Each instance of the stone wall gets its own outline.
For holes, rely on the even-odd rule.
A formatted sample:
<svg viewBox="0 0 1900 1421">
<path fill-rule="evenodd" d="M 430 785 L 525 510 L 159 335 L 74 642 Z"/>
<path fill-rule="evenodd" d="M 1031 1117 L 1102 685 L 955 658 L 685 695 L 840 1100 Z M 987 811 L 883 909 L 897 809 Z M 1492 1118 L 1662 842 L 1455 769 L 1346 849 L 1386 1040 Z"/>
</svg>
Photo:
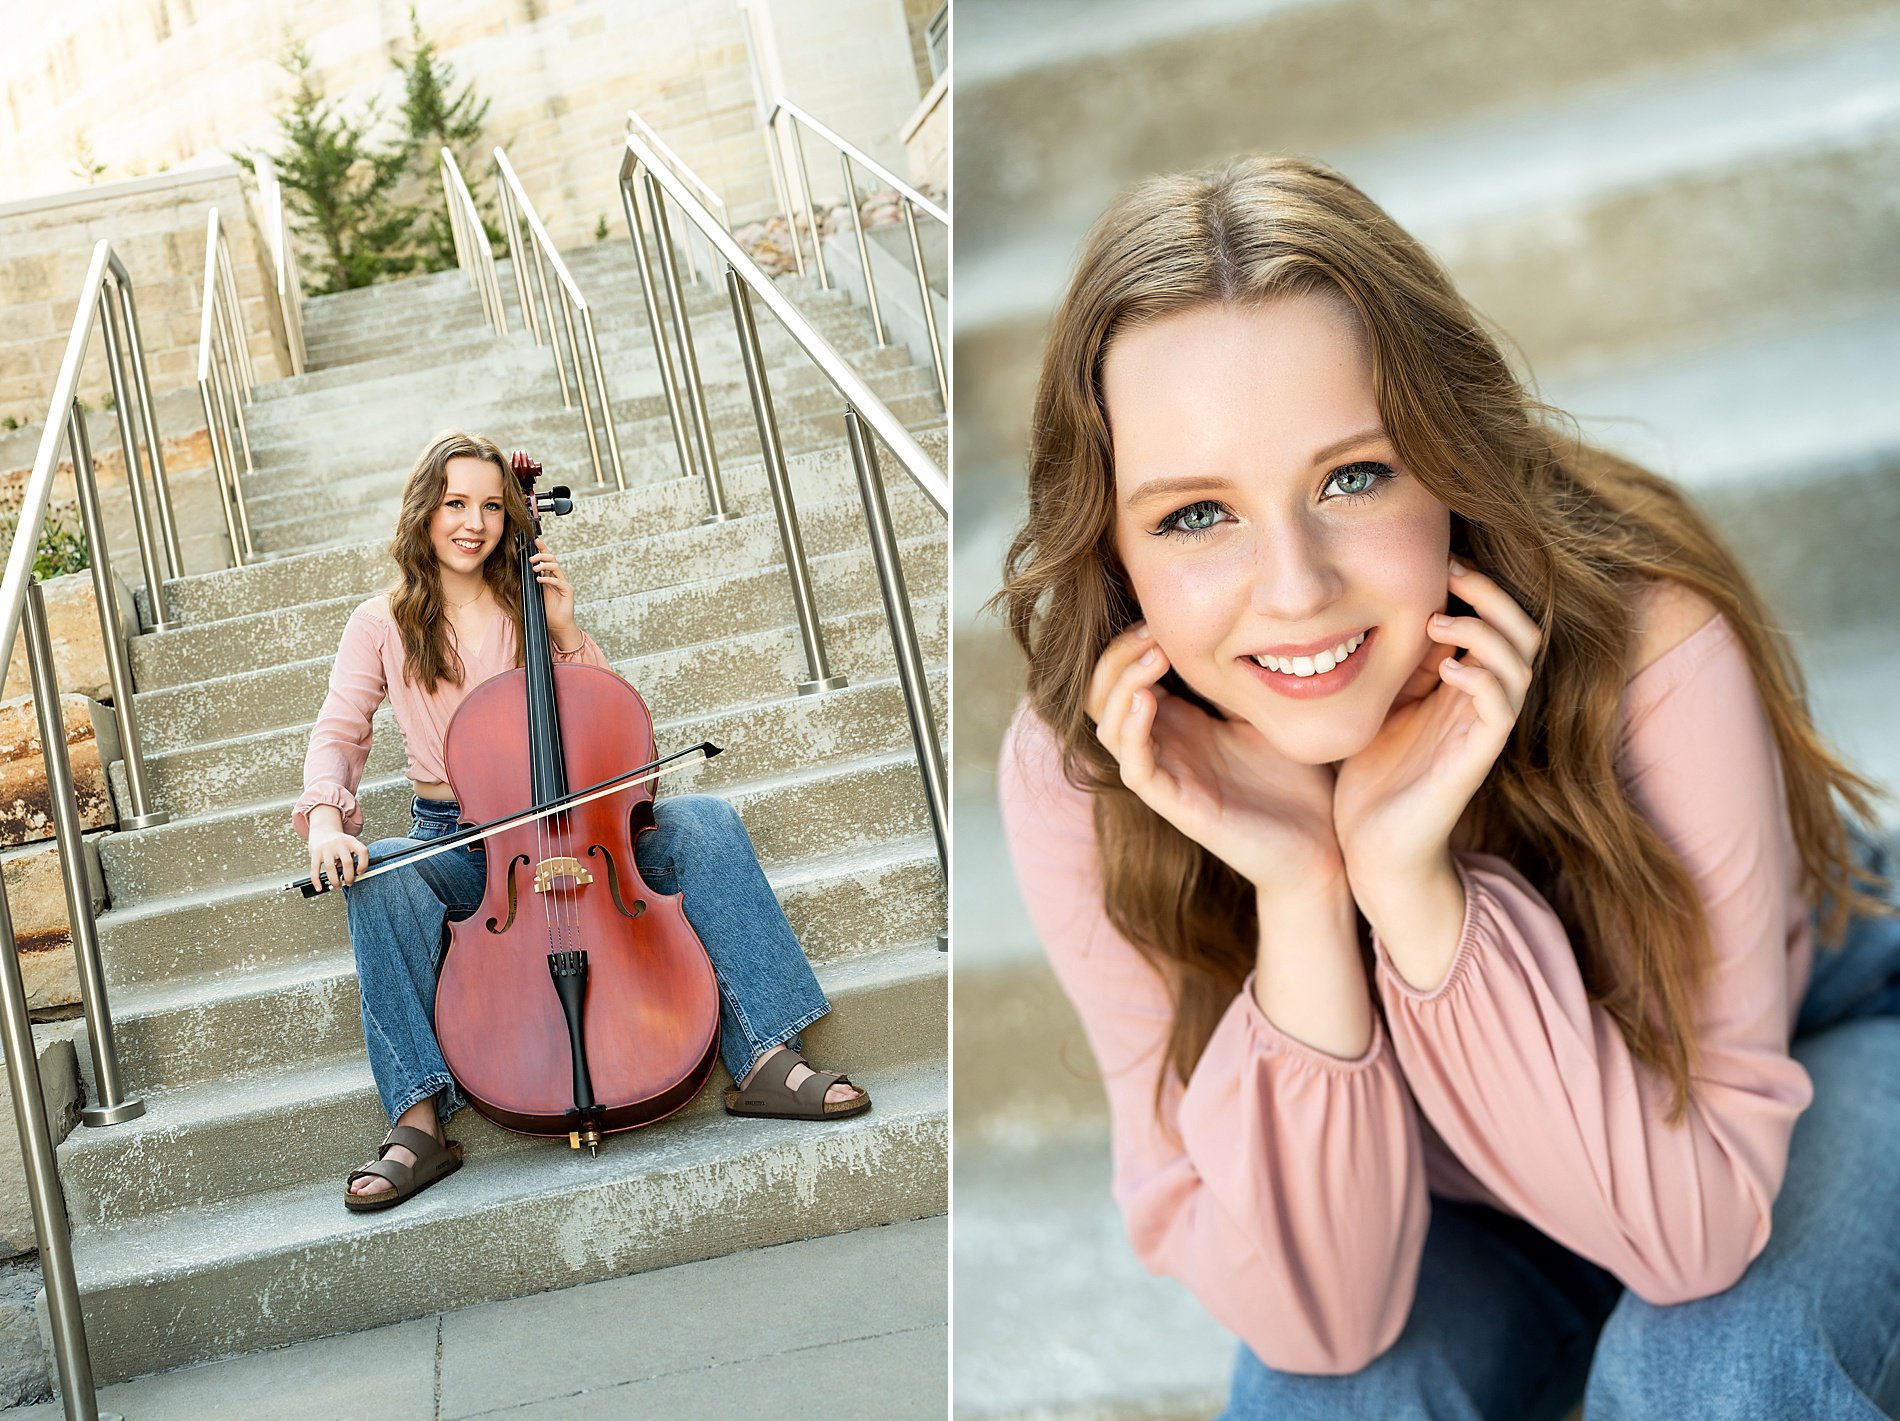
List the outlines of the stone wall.
<svg viewBox="0 0 1900 1421">
<path fill-rule="evenodd" d="M 312 10 L 282 0 L 98 0 L 85 7 L 44 6 L 12 36 L 0 70 L 0 171 L 17 177 L 19 191 L 67 189 L 81 135 L 112 177 L 250 147 L 276 148 L 274 116 L 289 88 L 276 59 L 287 31 L 307 42 L 323 92 L 353 108 L 378 97 L 389 112 L 400 105 L 400 81 L 392 62 L 409 54 L 408 7 L 379 0 L 341 0 Z M 418 17 L 443 58 L 491 100 L 485 145 L 503 144 L 558 244 L 585 241 L 602 215 L 617 226 L 616 153 L 630 105 L 726 199 L 736 222 L 752 220 L 772 211 L 772 190 L 738 0 L 417 0 Z M 772 15 L 786 51 L 761 58 L 795 98 L 860 142 L 887 142 L 921 95 L 902 0 L 747 0 Z M 482 162 L 473 176 L 486 187 L 493 164 Z M 873 150 L 886 162 L 902 152 Z"/>
<path fill-rule="evenodd" d="M 195 383 L 200 335 L 207 212 L 215 204 L 226 234 L 245 332 L 260 381 L 288 374 L 289 364 L 273 311 L 266 307 L 269 265 L 234 164 L 225 163 L 0 205 L 0 421 L 9 415 L 23 423 L 43 420 L 64 353 L 82 284 L 97 240 L 107 238 L 130 275 L 148 376 L 155 399 Z M 78 393 L 94 409 L 104 409 L 110 390 L 101 317 L 95 318 Z M 116 444 L 95 444 L 95 454 Z"/>
</svg>

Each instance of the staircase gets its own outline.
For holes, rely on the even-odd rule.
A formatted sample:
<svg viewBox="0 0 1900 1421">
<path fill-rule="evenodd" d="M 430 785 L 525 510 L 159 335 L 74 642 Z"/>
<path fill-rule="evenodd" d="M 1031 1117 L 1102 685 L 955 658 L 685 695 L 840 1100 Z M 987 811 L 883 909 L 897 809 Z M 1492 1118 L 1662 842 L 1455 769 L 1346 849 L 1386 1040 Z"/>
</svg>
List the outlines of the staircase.
<svg viewBox="0 0 1900 1421">
<path fill-rule="evenodd" d="M 769 317 L 759 321 L 833 666 L 851 685 L 821 697 L 796 695 L 803 672 L 787 579 L 724 288 L 687 288 L 732 520 L 703 527 L 704 485 L 680 477 L 628 243 L 579 249 L 566 258 L 593 303 L 628 477 L 626 492 L 595 489 L 578 410 L 563 410 L 549 354 L 526 335 L 503 264 L 512 335 L 494 337 L 461 274 L 445 272 L 307 302 L 308 374 L 261 387 L 248 415 L 257 473 L 245 482 L 259 562 L 166 584 L 177 630 L 137 638 L 132 653 L 154 802 L 172 822 L 100 844 L 111 907 L 99 920 L 121 1063 L 147 1114 L 112 1129 L 77 1129 L 58 1150 L 95 1373 L 100 1383 L 472 1304 L 946 1209 L 946 960 L 935 944 L 944 909 L 939 871 L 837 399 Z M 875 1096 L 867 1115 L 826 1125 L 727 1118 L 714 1088 L 670 1121 L 607 1141 L 598 1159 L 505 1133 L 466 1111 L 452 1123 L 470 1166 L 439 1188 L 386 1214 L 346 1214 L 338 1192 L 386 1128 L 362 1046 L 357 987 L 340 895 L 307 901 L 280 888 L 307 869 L 288 817 L 344 620 L 394 575 L 384 554 L 410 461 L 434 434 L 453 427 L 532 451 L 580 500 L 547 534 L 579 593 L 579 619 L 652 706 L 661 750 L 709 738 L 728 753 L 668 779 L 660 793 L 714 792 L 735 803 L 836 1011 L 805 1032 L 813 1059 L 851 1071 Z M 863 311 L 791 278 L 784 287 L 940 461 L 945 442 L 931 370 L 872 344 Z M 946 529 L 899 469 L 888 487 L 937 706 L 946 708 Z M 384 710 L 363 783 L 364 839 L 406 832 L 409 800 L 400 735 Z"/>
<path fill-rule="evenodd" d="M 1795 8 L 1722 0 L 1685 9 L 1648 0 L 1530 7 L 1491 0 L 1419 8 L 1376 0 L 1189 0 L 1168 8 L 1117 0 L 1079 8 L 969 0 L 959 9 L 958 142 L 969 163 L 958 173 L 958 489 L 956 562 L 958 903 L 957 1414 L 971 1419 L 1207 1417 L 1223 1405 L 1234 1343 L 1175 1281 L 1150 1277 L 1134 1259 L 1110 1197 L 1106 1118 L 1088 1046 L 1024 919 L 1000 836 L 992 782 L 997 745 L 1021 687 L 1019 660 L 1000 622 L 981 615 L 1022 508 L 1022 456 L 1042 335 L 1087 223 L 1133 178 L 1263 149 L 1308 154 L 1335 165 L 1435 251 L 1472 302 L 1516 342 L 1545 399 L 1579 416 L 1588 434 L 1678 479 L 1708 510 L 1797 640 L 1820 729 L 1857 769 L 1900 790 L 1900 743 L 1891 730 L 1900 687 L 1900 438 L 1900 206 L 1900 8 L 1851 0 Z"/>
</svg>

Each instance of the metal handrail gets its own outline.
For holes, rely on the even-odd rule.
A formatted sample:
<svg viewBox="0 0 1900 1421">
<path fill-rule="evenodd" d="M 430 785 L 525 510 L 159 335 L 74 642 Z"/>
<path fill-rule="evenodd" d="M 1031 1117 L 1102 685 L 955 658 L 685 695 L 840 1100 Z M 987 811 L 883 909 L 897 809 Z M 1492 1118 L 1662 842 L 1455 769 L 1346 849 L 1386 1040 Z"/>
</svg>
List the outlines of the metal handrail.
<svg viewBox="0 0 1900 1421">
<path fill-rule="evenodd" d="M 441 150 L 444 189 L 458 265 L 481 298 L 485 317 L 497 334 L 507 334 L 507 324 L 496 264 L 481 215 L 453 154 L 445 145 Z"/>
<path fill-rule="evenodd" d="M 118 819 L 121 830 L 163 825 L 170 816 L 150 808 L 126 642 L 120 620 L 89 435 L 78 397 L 78 383 L 95 322 L 102 324 L 140 551 L 156 627 L 167 626 L 159 554 L 145 508 L 140 446 L 129 394 L 136 387 L 168 555 L 176 552 L 176 539 L 129 273 L 104 238 L 93 249 L 0 584 L 0 645 L 9 646 L 24 631 L 98 1104 L 80 1111 L 87 1127 L 111 1126 L 144 1114 L 144 1104 L 124 1091 L 116 1050 L 42 590 L 32 572 L 64 441 L 70 450 L 84 536 L 87 543 L 131 811 Z M 64 1408 L 67 1418 L 97 1418 L 98 1410 L 54 1142 L 44 1119 L 42 1091 L 4 883 L 0 881 L 0 1025 L 40 1252 Z M 123 366 L 129 357 L 135 378 L 128 382 Z"/>
<path fill-rule="evenodd" d="M 196 377 L 234 565 L 242 566 L 256 556 L 232 436 L 234 424 L 243 455 L 244 475 L 255 475 L 243 405 L 251 401 L 255 380 L 245 349 L 228 252 L 217 206 L 208 211 L 198 359 Z"/>
<path fill-rule="evenodd" d="M 775 169 L 783 162 L 776 139 L 781 114 L 791 120 L 790 131 L 817 270 L 824 290 L 831 285 L 820 238 L 801 132 L 807 127 L 838 150 L 847 204 L 850 208 L 873 334 L 880 349 L 888 344 L 858 200 L 853 163 L 870 170 L 898 193 L 907 231 L 932 363 L 943 407 L 949 409 L 948 372 L 915 216 L 919 208 L 949 230 L 951 223 L 949 214 L 850 141 L 788 99 L 776 100 L 764 121 Z M 788 233 L 803 274 L 802 250 L 790 205 L 789 189 L 781 171 L 777 177 Z"/>
<path fill-rule="evenodd" d="M 255 163 L 260 195 L 265 211 L 266 250 L 271 258 L 274 294 L 289 351 L 292 376 L 306 374 L 307 352 L 301 320 L 302 285 L 286 208 L 274 165 L 266 155 L 258 154 Z"/>
<path fill-rule="evenodd" d="M 576 331 L 575 312 L 584 333 L 617 488 L 623 492 L 627 485 L 612 408 L 604 376 L 592 312 L 501 146 L 493 150 L 513 272 L 524 318 L 538 346 L 541 342 L 540 324 L 519 241 L 519 231 L 525 219 L 533 251 L 541 301 L 565 408 L 571 408 L 566 371 L 562 364 L 560 340 L 554 329 L 554 304 L 548 287 L 546 267 L 552 265 L 563 297 L 560 308 L 597 486 L 607 485 L 587 389 L 581 373 L 581 355 Z"/>
<path fill-rule="evenodd" d="M 728 232 L 732 231 L 729 208 L 719 194 L 680 157 L 636 111 L 629 109 L 626 116 L 629 126 L 637 128 L 677 175 L 693 185 L 710 204 L 717 208 L 721 227 Z M 700 279 L 690 239 L 686 246 L 689 279 L 697 285 Z M 711 245 L 707 242 L 708 272 L 716 264 Z"/>
<path fill-rule="evenodd" d="M 844 400 L 846 430 L 873 547 L 873 555 L 940 862 L 948 882 L 947 775 L 943 750 L 936 733 L 930 691 L 871 435 L 881 440 L 939 513 L 948 518 L 949 490 L 947 478 L 870 387 L 781 292 L 769 276 L 638 134 L 627 134 L 617 180 L 658 347 L 661 341 L 647 242 L 632 193 L 638 181 L 653 225 L 654 251 L 683 348 L 681 366 L 708 457 L 713 445 L 667 226 L 666 197 L 703 234 L 721 257 L 785 554 L 808 674 L 799 691 L 817 693 L 845 684 L 845 677 L 830 674 L 753 314 L 753 297 L 763 301 Z M 668 396 L 681 449 L 688 443 L 677 400 Z"/>
</svg>

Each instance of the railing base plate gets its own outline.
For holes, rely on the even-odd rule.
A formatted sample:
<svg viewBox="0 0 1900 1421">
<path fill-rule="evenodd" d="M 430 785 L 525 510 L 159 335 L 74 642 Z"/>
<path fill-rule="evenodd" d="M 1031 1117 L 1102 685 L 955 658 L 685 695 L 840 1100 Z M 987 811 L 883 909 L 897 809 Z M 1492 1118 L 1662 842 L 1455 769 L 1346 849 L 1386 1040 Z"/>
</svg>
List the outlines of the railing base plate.
<svg viewBox="0 0 1900 1421">
<path fill-rule="evenodd" d="M 736 515 L 729 511 L 715 514 L 710 513 L 699 520 L 701 526 L 720 523 L 731 520 Z"/>
<path fill-rule="evenodd" d="M 841 674 L 836 674 L 820 680 L 805 681 L 798 684 L 797 691 L 799 695 L 817 695 L 846 687 L 849 683 L 847 677 Z"/>
<path fill-rule="evenodd" d="M 100 1127 L 113 1125 L 141 1117 L 146 1112 L 142 1100 L 131 1099 L 112 1107 L 88 1107 L 81 1110 L 80 1117 L 83 1124 L 93 1127 Z"/>
<path fill-rule="evenodd" d="M 117 826 L 120 830 L 133 830 L 162 825 L 170 822 L 169 812 L 154 811 L 141 816 L 124 816 L 119 819 Z"/>
</svg>

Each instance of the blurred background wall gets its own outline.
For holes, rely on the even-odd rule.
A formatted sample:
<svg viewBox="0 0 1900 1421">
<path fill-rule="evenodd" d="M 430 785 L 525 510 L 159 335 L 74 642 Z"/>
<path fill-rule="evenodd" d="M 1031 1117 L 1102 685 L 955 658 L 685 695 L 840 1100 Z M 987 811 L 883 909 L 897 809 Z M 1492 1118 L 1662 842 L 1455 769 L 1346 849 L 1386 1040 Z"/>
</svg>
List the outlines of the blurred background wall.
<svg viewBox="0 0 1900 1421">
<path fill-rule="evenodd" d="M 1091 1057 L 1023 919 L 994 804 L 995 748 L 1022 686 L 1019 661 L 1002 625 L 982 613 L 1023 505 L 1023 455 L 1041 339 L 1087 224 L 1126 181 L 1250 151 L 1298 152 L 1334 164 L 1437 254 L 1545 398 L 1578 416 L 1589 434 L 1685 484 L 1725 533 L 1800 646 L 1820 728 L 1861 769 L 1900 787 L 1892 709 L 1900 694 L 1900 200 L 1900 7 L 1887 0 L 1607 0 L 1587 6 L 1540 0 L 1175 0 L 959 0 L 957 72 L 956 736 L 956 1379 L 959 1416 L 1207 1416 L 1223 1399 L 1232 1344 L 1173 1281 L 1151 1279 L 1133 1259 L 1108 1194 L 1107 1133 Z"/>
</svg>

